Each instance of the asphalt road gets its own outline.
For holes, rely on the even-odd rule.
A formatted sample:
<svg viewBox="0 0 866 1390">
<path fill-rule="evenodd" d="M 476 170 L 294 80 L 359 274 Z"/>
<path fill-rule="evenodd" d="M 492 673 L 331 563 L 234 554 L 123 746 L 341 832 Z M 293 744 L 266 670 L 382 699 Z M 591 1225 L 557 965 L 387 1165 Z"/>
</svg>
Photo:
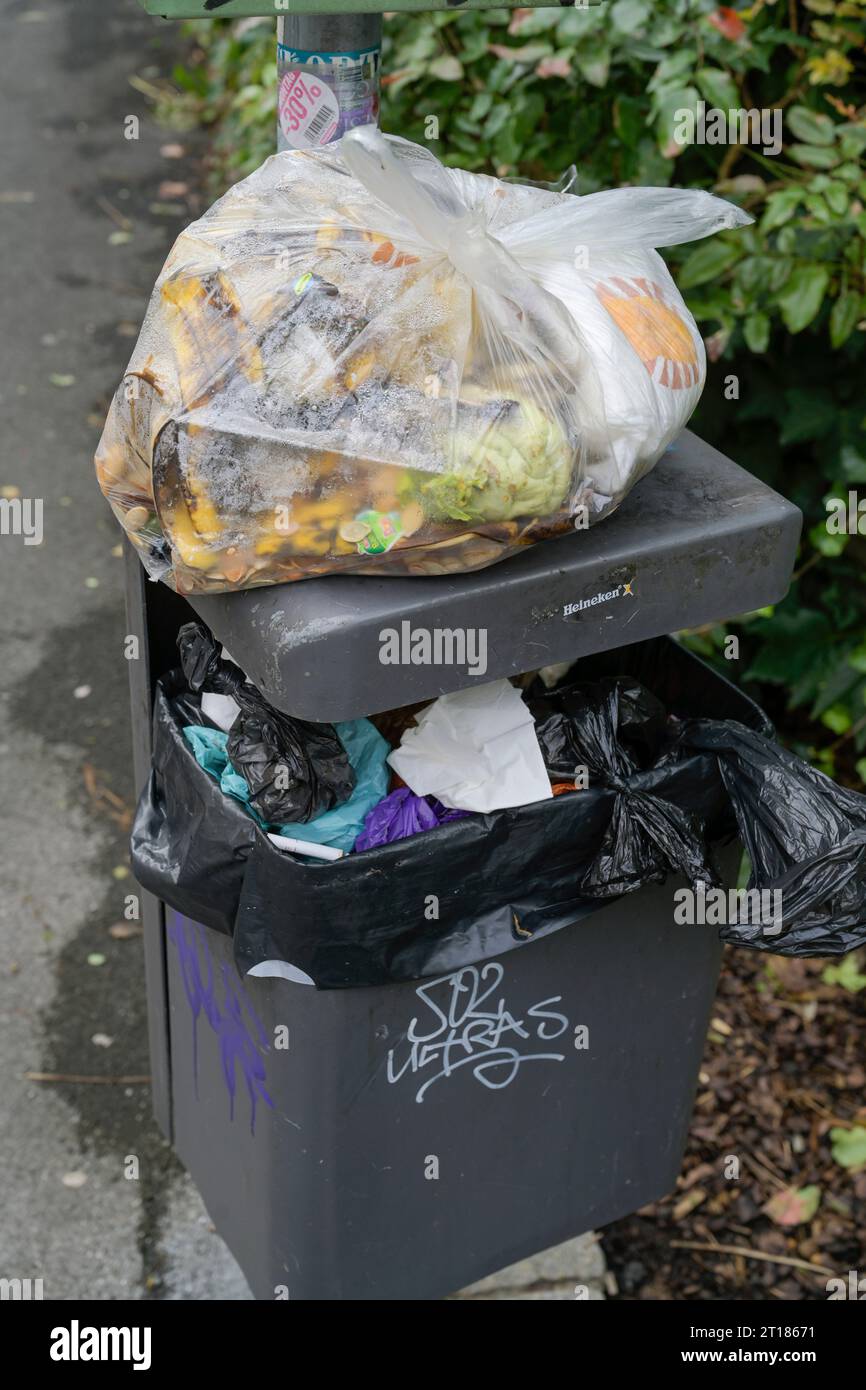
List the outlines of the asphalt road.
<svg viewBox="0 0 866 1390">
<path fill-rule="evenodd" d="M 5 1184 L 0 1214 L 0 1278 L 43 1278 L 45 1299 L 248 1298 L 246 1284 L 151 1119 L 147 1085 L 35 1080 L 33 1074 L 133 1077 L 148 1073 L 141 937 L 116 938 L 108 929 L 123 921 L 123 894 L 132 891 L 122 814 L 133 802 L 119 533 L 94 481 L 92 457 L 108 401 L 125 366 L 156 274 L 190 207 L 167 211 L 176 195 L 160 186 L 188 176 L 184 161 L 162 152 L 175 137 L 153 122 L 146 98 L 128 78 L 165 71 L 178 31 L 142 12 L 135 0 L 0 0 L 2 155 L 0 159 L 0 412 L 0 498 L 42 499 L 43 542 L 27 545 L 22 535 L 0 534 L 0 816 L 0 1157 Z M 139 117 L 138 139 L 128 139 L 128 116 Z M 125 1177 L 132 1155 L 138 1158 L 138 1178 Z"/>
</svg>

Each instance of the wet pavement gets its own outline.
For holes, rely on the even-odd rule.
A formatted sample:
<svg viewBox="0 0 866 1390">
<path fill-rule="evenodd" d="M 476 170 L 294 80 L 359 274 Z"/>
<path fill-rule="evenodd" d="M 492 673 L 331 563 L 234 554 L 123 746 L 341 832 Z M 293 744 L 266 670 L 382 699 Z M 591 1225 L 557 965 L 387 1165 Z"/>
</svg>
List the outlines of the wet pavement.
<svg viewBox="0 0 866 1390">
<path fill-rule="evenodd" d="M 133 802 L 119 533 L 93 479 L 92 456 L 109 397 L 125 367 L 157 270 L 190 211 L 183 198 L 173 214 L 171 184 L 189 178 L 190 168 L 161 150 L 184 137 L 155 126 L 146 97 L 129 84 L 130 75 L 153 77 L 168 64 L 177 30 L 147 17 L 133 0 L 11 3 L 0 4 L 0 41 L 7 78 L 0 88 L 0 118 L 5 135 L 0 178 L 0 220 L 3 230 L 0 390 L 4 436 L 0 470 L 1 497 L 42 500 L 42 543 L 27 545 L 22 535 L 0 535 L 0 764 L 4 789 L 0 910 L 0 1154 L 6 1181 L 0 1224 L 0 1277 L 43 1278 L 45 1298 L 246 1298 L 245 1281 L 209 1222 L 199 1199 L 151 1120 L 148 1087 L 140 1081 L 33 1080 L 33 1076 L 139 1078 L 148 1074 L 141 935 L 112 936 L 134 885 L 128 874 L 125 821 Z"/>
<path fill-rule="evenodd" d="M 92 459 L 109 399 L 128 359 L 154 279 L 177 232 L 195 211 L 194 178 L 189 137 L 156 125 L 143 91 L 170 67 L 177 29 L 147 17 L 133 0 L 0 1 L 0 42 L 8 75 L 0 90 L 0 121 L 6 137 L 0 172 L 0 224 L 3 230 L 0 392 L 4 435 L 0 469 L 0 499 L 42 504 L 42 543 L 26 545 L 24 535 L 0 534 L 0 765 L 3 785 L 0 878 L 0 1149 L 6 1199 L 0 1209 L 0 1278 L 42 1279 L 45 1299 L 248 1299 L 246 1283 L 150 1116 L 141 934 L 124 912 L 135 886 L 128 872 L 127 832 L 133 802 L 120 535 L 94 480 Z M 475 1285 L 465 1296 L 481 1299 L 548 1298 L 601 1297 L 603 1257 L 590 1237 Z"/>
</svg>

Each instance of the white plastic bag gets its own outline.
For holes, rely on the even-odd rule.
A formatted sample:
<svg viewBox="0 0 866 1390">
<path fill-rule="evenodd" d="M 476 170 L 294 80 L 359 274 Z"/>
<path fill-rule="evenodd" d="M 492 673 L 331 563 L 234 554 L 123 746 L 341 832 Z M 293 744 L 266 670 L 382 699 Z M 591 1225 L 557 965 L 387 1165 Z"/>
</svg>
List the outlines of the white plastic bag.
<svg viewBox="0 0 866 1390">
<path fill-rule="evenodd" d="M 160 275 L 132 361 L 113 403 L 96 459 L 100 483 L 151 571 L 185 592 L 242 588 L 335 571 L 439 573 L 481 568 L 527 543 L 606 516 L 683 427 L 700 394 L 706 365 L 700 336 L 655 248 L 747 222 L 746 214 L 705 192 L 632 188 L 579 198 L 444 168 L 429 151 L 365 127 L 322 149 L 275 155 L 181 235 Z"/>
</svg>

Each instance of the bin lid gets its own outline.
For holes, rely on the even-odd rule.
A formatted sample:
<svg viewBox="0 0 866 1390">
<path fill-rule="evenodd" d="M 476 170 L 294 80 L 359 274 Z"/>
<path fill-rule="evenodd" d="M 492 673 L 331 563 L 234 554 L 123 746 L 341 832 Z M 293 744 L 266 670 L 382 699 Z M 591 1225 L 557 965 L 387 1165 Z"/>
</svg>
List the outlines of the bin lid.
<svg viewBox="0 0 866 1390">
<path fill-rule="evenodd" d="M 346 720 L 431 698 L 453 690 L 755 610 L 780 600 L 787 592 L 803 520 L 798 508 L 687 430 L 625 499 L 616 513 L 589 529 L 537 544 L 507 560 L 470 574 L 424 578 L 331 576 L 235 593 L 190 597 L 191 605 L 271 702 L 284 712 L 315 721 Z"/>
</svg>

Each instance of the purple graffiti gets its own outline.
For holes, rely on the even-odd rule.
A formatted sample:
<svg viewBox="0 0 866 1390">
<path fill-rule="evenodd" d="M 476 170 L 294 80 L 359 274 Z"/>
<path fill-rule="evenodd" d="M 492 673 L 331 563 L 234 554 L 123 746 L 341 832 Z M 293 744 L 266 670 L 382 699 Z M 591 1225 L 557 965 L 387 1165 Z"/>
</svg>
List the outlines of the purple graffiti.
<svg viewBox="0 0 866 1390">
<path fill-rule="evenodd" d="M 219 970 L 223 1000 L 217 999 L 218 987 L 205 927 L 173 912 L 168 932 L 178 951 L 178 959 L 187 1000 L 191 1011 L 193 1031 L 192 1048 L 195 1097 L 198 1101 L 198 1022 L 202 1012 L 220 1045 L 222 1072 L 230 1103 L 230 1119 L 234 1120 L 237 1068 L 239 1067 L 247 1088 L 251 1110 L 251 1133 L 255 1132 L 256 1107 L 259 1099 L 272 1109 L 274 1104 L 265 1087 L 266 1073 L 263 1056 L 269 1049 L 267 1035 L 238 979 L 224 962 Z"/>
</svg>

